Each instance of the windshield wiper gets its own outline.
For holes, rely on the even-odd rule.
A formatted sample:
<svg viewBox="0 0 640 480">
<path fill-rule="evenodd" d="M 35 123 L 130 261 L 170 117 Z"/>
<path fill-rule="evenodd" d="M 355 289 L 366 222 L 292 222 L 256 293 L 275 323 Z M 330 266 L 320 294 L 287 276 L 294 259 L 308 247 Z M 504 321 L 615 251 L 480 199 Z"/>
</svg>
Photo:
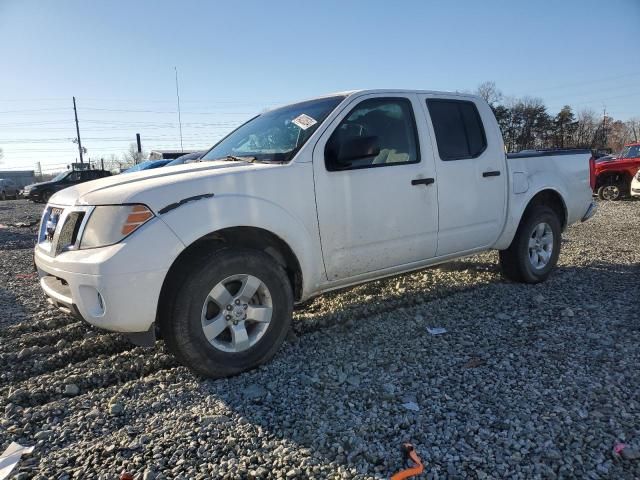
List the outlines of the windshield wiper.
<svg viewBox="0 0 640 480">
<path fill-rule="evenodd" d="M 259 159 L 254 156 L 243 156 L 227 155 L 223 157 L 211 160 L 212 161 L 232 161 L 254 163 L 285 163 L 287 162 L 277 160 L 269 159 Z"/>
</svg>

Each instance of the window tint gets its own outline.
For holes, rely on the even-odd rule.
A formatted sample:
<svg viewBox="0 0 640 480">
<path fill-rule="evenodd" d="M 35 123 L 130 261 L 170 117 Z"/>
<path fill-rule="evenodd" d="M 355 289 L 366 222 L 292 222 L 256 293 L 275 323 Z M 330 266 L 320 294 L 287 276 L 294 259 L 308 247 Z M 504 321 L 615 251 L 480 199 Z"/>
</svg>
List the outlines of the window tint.
<svg viewBox="0 0 640 480">
<path fill-rule="evenodd" d="M 427 100 L 427 105 L 434 129 L 439 153 L 442 160 L 455 160 L 473 158 L 477 157 L 485 150 L 487 145 L 486 138 L 480 116 L 474 103 L 469 101 L 449 100 L 435 100 Z"/>
<path fill-rule="evenodd" d="M 81 172 L 79 171 L 73 171 L 66 177 L 65 181 L 70 182 L 76 182 L 81 180 Z"/>
<path fill-rule="evenodd" d="M 405 98 L 377 98 L 363 101 L 354 108 L 333 132 L 325 147 L 325 158 L 326 168 L 331 171 L 398 165 L 419 162 L 419 149 L 414 115 L 410 101 Z"/>
</svg>

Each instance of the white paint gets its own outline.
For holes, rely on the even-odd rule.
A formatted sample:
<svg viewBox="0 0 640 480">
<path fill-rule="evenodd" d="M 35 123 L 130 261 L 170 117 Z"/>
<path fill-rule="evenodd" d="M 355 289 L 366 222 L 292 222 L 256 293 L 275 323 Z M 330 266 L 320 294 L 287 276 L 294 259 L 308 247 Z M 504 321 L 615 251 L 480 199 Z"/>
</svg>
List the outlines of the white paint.
<svg viewBox="0 0 640 480">
<path fill-rule="evenodd" d="M 512 175 L 513 186 L 512 189 L 514 194 L 522 194 L 527 192 L 529 186 L 527 176 L 525 172 L 513 172 Z"/>
<path fill-rule="evenodd" d="M 636 197 L 640 197 L 640 169 L 639 169 L 637 174 L 633 177 L 631 184 L 630 192 L 631 196 Z"/>
</svg>

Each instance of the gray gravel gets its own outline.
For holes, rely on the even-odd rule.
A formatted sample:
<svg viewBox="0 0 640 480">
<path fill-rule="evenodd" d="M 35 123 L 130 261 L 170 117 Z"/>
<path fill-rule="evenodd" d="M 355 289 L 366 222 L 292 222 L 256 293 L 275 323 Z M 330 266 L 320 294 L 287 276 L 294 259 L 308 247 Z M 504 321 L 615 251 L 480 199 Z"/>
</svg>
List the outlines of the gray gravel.
<svg viewBox="0 0 640 480">
<path fill-rule="evenodd" d="M 14 478 L 111 479 L 128 470 L 136 479 L 273 478 L 386 478 L 403 466 L 399 446 L 406 441 L 414 443 L 426 466 L 426 478 L 640 478 L 640 460 L 629 454 L 640 449 L 640 309 L 640 202 L 601 203 L 598 215 L 592 221 L 573 227 L 565 234 L 559 269 L 546 283 L 532 286 L 504 282 L 498 274 L 496 253 L 487 253 L 408 275 L 372 283 L 320 298 L 296 311 L 294 330 L 273 362 L 257 370 L 230 379 L 211 381 L 195 377 L 159 347 L 152 351 L 131 345 L 117 335 L 98 331 L 47 306 L 33 273 L 31 246 L 36 226 L 4 226 L 37 219 L 42 207 L 18 200 L 0 203 L 0 446 L 3 451 L 12 440 L 35 447 L 33 454 L 22 458 Z M 628 444 L 626 457 L 612 453 L 616 443 Z M 445 327 L 445 334 L 430 335 L 426 327 Z"/>
</svg>

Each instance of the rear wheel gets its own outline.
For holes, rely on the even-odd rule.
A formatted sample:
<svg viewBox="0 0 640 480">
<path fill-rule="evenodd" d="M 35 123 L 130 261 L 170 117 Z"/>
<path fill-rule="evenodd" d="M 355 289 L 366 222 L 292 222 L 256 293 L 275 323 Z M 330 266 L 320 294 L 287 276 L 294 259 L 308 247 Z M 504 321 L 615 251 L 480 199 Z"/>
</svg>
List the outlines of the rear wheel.
<svg viewBox="0 0 640 480">
<path fill-rule="evenodd" d="M 619 200 L 622 196 L 622 191 L 619 185 L 614 184 L 605 185 L 601 186 L 598 190 L 598 197 L 602 200 L 606 200 L 615 201 Z"/>
<path fill-rule="evenodd" d="M 500 251 L 500 264 L 503 275 L 510 280 L 528 283 L 538 283 L 545 280 L 556 265 L 560 251 L 561 231 L 561 225 L 554 210 L 544 205 L 536 205 L 528 212 L 518 228 L 516 235 L 508 249 Z"/>
<path fill-rule="evenodd" d="M 5 201 L 7 198 L 6 194 L 3 190 L 1 193 L 0 191 L 0 200 Z"/>
<path fill-rule="evenodd" d="M 233 375 L 255 367 L 272 359 L 284 340 L 290 324 L 294 297 L 285 270 L 268 255 L 258 251 L 242 249 L 222 249 L 193 265 L 175 296 L 170 314 L 161 319 L 160 327 L 167 346 L 182 363 L 204 376 L 215 378 Z"/>
</svg>

